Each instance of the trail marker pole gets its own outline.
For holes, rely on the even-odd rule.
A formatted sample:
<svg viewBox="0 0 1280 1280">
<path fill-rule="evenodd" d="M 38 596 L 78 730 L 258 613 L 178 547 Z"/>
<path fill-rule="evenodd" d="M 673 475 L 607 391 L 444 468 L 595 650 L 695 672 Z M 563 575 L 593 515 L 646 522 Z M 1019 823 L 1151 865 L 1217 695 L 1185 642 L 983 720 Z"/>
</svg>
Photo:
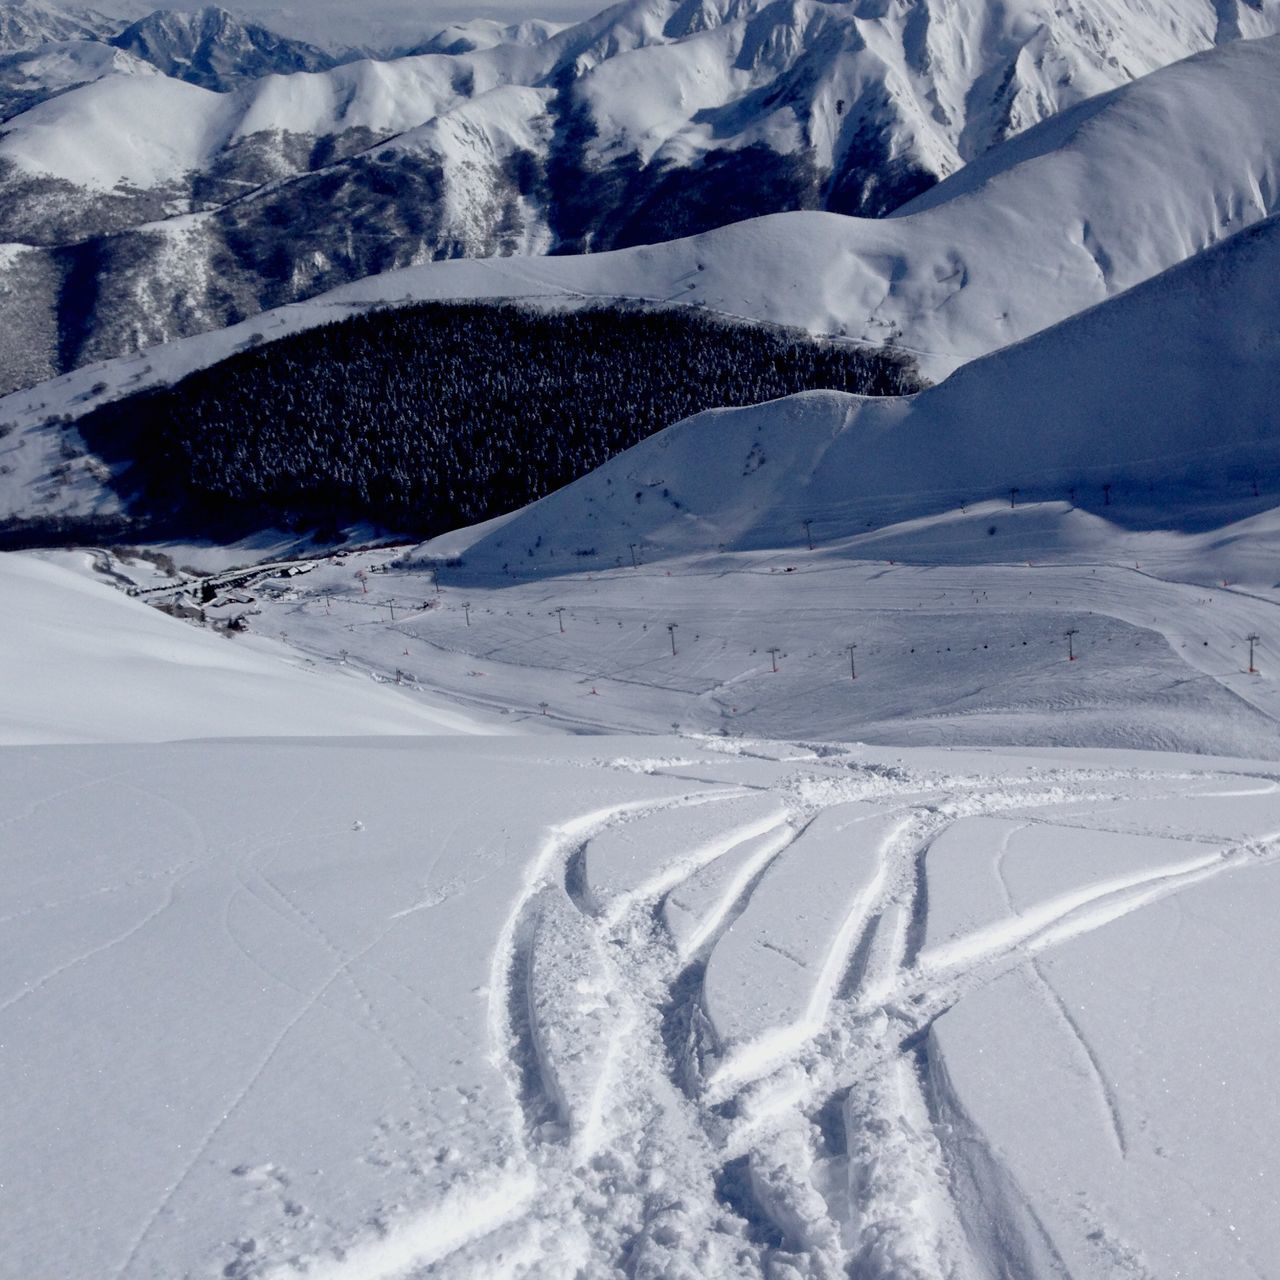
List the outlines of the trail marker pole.
<svg viewBox="0 0 1280 1280">
<path fill-rule="evenodd" d="M 1020 491 L 1018 488 L 1011 488 L 1010 493 L 1011 502 L 1010 500 L 1011 509 L 1016 507 L 1016 499 Z"/>
<path fill-rule="evenodd" d="M 1111 494 L 1112 486 L 1109 482 L 1102 486 L 1104 497 L 1104 505 L 1107 506 L 1111 505 Z"/>
<path fill-rule="evenodd" d="M 809 550 L 812 551 L 814 548 L 811 529 L 812 519 L 806 519 L 801 522 L 805 530 Z"/>
<path fill-rule="evenodd" d="M 391 600 L 389 605 L 390 611 L 390 618 L 393 623 L 395 620 L 395 601 Z"/>
<path fill-rule="evenodd" d="M 470 627 L 469 614 L 470 606 L 468 602 L 462 605 L 467 626 Z"/>
<path fill-rule="evenodd" d="M 637 546 L 639 544 L 631 543 L 629 547 L 633 565 L 633 568 L 638 569 Z"/>
<path fill-rule="evenodd" d="M 565 631 L 563 621 L 563 617 L 564 607 L 557 607 L 554 611 L 558 617 L 559 625 L 559 630 L 562 635 Z"/>
<path fill-rule="evenodd" d="M 851 680 L 856 680 L 856 674 L 854 652 L 856 648 L 856 644 L 850 644 L 845 647 L 849 653 L 850 661 Z"/>
<path fill-rule="evenodd" d="M 667 629 L 669 633 L 671 644 L 672 657 L 676 656 L 677 652 L 674 634 L 678 624 L 667 624 Z"/>
<path fill-rule="evenodd" d="M 766 651 L 770 654 L 772 661 L 772 669 L 774 673 L 777 673 L 779 669 L 777 663 L 777 655 L 782 651 L 777 647 L 771 647 Z"/>
<path fill-rule="evenodd" d="M 1260 641 L 1260 637 L 1257 633 L 1252 633 L 1246 637 L 1249 644 L 1249 658 L 1248 673 L 1253 674 L 1258 674 L 1254 662 L 1255 651 L 1255 647 Z"/>
<path fill-rule="evenodd" d="M 1075 657 L 1073 649 L 1073 638 L 1080 633 L 1077 628 L 1070 628 L 1064 633 L 1068 641 L 1069 661 L 1074 661 Z"/>
</svg>

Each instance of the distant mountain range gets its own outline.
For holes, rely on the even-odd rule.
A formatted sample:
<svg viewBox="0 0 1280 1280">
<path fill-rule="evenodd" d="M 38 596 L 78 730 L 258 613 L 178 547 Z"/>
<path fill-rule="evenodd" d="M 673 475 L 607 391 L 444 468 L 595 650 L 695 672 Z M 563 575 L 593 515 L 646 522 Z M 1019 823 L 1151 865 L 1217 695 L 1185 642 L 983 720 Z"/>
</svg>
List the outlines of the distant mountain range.
<svg viewBox="0 0 1280 1280">
<path fill-rule="evenodd" d="M 272 342 L 332 322 L 422 300 L 519 300 L 560 308 L 608 302 L 685 307 L 838 335 L 857 344 L 903 351 L 942 387 L 918 398 L 942 415 L 926 418 L 939 450 L 948 439 L 942 420 L 960 422 L 987 472 L 953 458 L 958 496 L 998 489 L 998 467 L 1016 456 L 1022 474 L 1008 483 L 1030 490 L 1040 435 L 1054 425 L 1053 402 L 1077 432 L 1053 475 L 1087 465 L 1086 420 L 1099 423 L 1098 458 L 1114 470 L 1124 461 L 1111 438 L 1129 448 L 1128 416 L 1149 423 L 1151 459 L 1168 453 L 1140 388 L 1164 415 L 1177 400 L 1183 433 L 1238 404 L 1266 449 L 1268 379 L 1255 377 L 1257 360 L 1268 361 L 1274 314 L 1263 305 L 1271 279 L 1242 279 L 1272 257 L 1247 245 L 1273 245 L 1280 208 L 1280 36 L 1215 48 L 1077 106 L 994 149 L 887 219 L 858 219 L 814 211 L 769 215 L 666 244 L 593 254 L 448 261 L 391 271 L 232 326 L 87 368 L 0 400 L 3 466 L 0 476 L 0 520 L 85 522 L 120 515 L 119 495 L 105 484 L 123 453 L 99 442 L 87 451 L 70 424 L 109 401 L 166 386 L 202 369 L 206 389 L 229 385 L 248 359 L 297 386 L 309 383 L 303 352 L 324 345 Z M 313 412 L 306 430 L 316 439 L 348 429 L 341 407 L 329 427 Z M 1092 389 L 1102 373 L 1126 394 L 1104 411 Z M 515 404 L 483 428 L 500 434 L 525 425 Z M 110 421 L 143 421 L 155 398 L 124 404 Z M 270 415 L 284 434 L 302 430 L 300 413 L 279 407 Z M 978 444 L 986 429 L 1010 437 L 993 456 Z M 373 375 L 371 386 L 391 386 L 399 367 Z M 899 409 L 879 408 L 859 420 L 894 420 Z M 1100 320 L 1112 308 L 1133 319 L 1117 327 Z M 987 385 L 977 369 L 1014 369 Z M 1246 367 L 1254 370 L 1238 390 L 1225 391 Z M 1246 235 L 1252 223 L 1268 228 L 1261 241 Z M 1061 355 L 1061 371 L 1048 376 L 1053 352 Z M 1084 347 L 1068 338 L 1075 331 L 1092 335 Z M 1048 351 L 1029 362 L 1013 352 Z M 619 406 L 632 388 L 620 379 Z M 1154 284 L 1182 280 L 1173 293 Z M 1172 354 L 1155 360 L 1162 342 Z"/>
<path fill-rule="evenodd" d="M 9 46 L 26 45 L 0 67 L 0 82 L 23 108 L 0 135 L 0 312 L 18 335 L 0 369 L 0 386 L 19 387 L 84 363 L 213 328 L 366 276 L 442 258 L 583 253 L 662 241 L 772 212 L 810 208 L 877 218 L 896 212 L 946 178 L 1032 126 L 1195 51 L 1280 30 L 1280 0 L 1171 0 L 1155 12 L 1142 0 L 1066 0 L 1054 7 L 868 0 L 631 0 L 575 26 L 473 24 L 441 33 L 411 56 L 348 63 L 209 9 L 193 15 L 157 14 L 121 32 L 91 34 L 93 18 L 51 17 L 36 3 L 16 5 Z M 28 106 L 43 82 L 56 96 Z"/>
</svg>

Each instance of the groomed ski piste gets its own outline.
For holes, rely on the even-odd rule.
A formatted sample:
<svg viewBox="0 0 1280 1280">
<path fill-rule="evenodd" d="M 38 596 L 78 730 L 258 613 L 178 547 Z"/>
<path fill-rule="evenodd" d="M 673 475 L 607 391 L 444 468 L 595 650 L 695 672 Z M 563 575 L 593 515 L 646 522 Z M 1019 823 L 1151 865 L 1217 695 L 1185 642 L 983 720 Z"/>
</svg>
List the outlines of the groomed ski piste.
<svg viewBox="0 0 1280 1280">
<path fill-rule="evenodd" d="M 686 420 L 527 510 L 420 546 L 350 548 L 236 570 L 224 550 L 58 552 L 0 560 L 7 680 L 0 689 L 0 912 L 6 955 L 0 994 L 0 1274 L 123 1279 L 372 1280 L 409 1277 L 1134 1278 L 1269 1276 L 1280 1253 L 1273 1070 L 1280 1032 L 1264 1011 L 1280 900 L 1280 699 L 1276 685 L 1275 222 L 1270 220 L 1132 291 L 897 403 L 820 393 Z M 204 614 L 204 630 L 147 606 Z"/>
</svg>

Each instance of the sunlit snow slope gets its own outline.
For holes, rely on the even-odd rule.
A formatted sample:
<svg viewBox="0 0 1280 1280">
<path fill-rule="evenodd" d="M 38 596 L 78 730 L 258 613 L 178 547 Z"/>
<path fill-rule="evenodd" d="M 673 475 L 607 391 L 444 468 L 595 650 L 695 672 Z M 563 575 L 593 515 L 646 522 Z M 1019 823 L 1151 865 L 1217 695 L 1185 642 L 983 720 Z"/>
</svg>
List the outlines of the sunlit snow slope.
<svg viewBox="0 0 1280 1280">
<path fill-rule="evenodd" d="M 874 344 L 889 342 L 915 354 L 925 374 L 940 378 L 964 362 L 1012 343 L 1135 285 L 1276 210 L 1280 149 L 1272 123 L 1280 114 L 1280 37 L 1223 46 L 1073 109 L 984 156 L 890 219 L 855 219 L 814 212 L 753 219 L 696 237 L 648 247 L 592 255 L 455 260 L 388 272 L 239 324 L 74 373 L 0 400 L 0 421 L 29 422 L 54 413 L 79 413 L 96 402 L 210 365 L 246 346 L 365 310 L 373 304 L 432 299 L 529 299 L 560 305 L 618 299 L 698 305 L 723 313 L 792 325 Z M 178 310 L 189 305 L 192 266 L 175 241 L 174 268 L 182 279 Z M 23 251 L 12 250 L 12 270 L 26 270 Z"/>
<path fill-rule="evenodd" d="M 0 358 L 0 387 L 24 386 L 72 367 L 205 330 L 384 271 L 447 258 L 582 252 L 658 243 L 773 212 L 809 209 L 879 218 L 1024 131 L 1190 55 L 1274 34 L 1277 0 L 1168 0 L 1156 10 L 1142 0 L 864 3 L 632 0 L 540 41 L 345 65 L 312 74 L 262 76 L 223 95 L 165 76 L 109 76 L 17 115 L 0 140 L 0 239 L 30 247 L 2 269 L 4 313 L 20 324 L 23 342 Z M 1182 167 L 1191 179 L 1209 162 L 1193 216 L 1170 210 L 1182 239 L 1155 238 L 1153 270 L 1172 263 L 1275 197 L 1256 165 L 1253 113 L 1269 120 L 1275 109 L 1249 99 L 1277 78 L 1230 59 L 1216 95 L 1192 83 L 1137 117 L 1144 140 L 1130 141 L 1136 172 L 1119 175 L 1118 193 L 1146 200 L 1145 176 L 1157 177 L 1157 194 Z M 860 287 L 835 310 L 814 298 L 799 317 L 880 339 L 956 290 L 972 247 L 962 227 L 947 223 L 915 240 L 849 239 L 843 249 L 858 262 L 832 296 Z M 1106 222 L 1069 204 L 1067 264 L 1088 269 L 1076 286 L 1093 300 L 1141 275 L 1145 256 L 1129 267 Z M 902 341 L 936 354 L 939 368 L 975 352 L 955 336 L 982 317 L 969 342 L 982 350 L 1031 331 L 1008 299 Z M 621 290 L 648 296 L 686 290 L 659 266 Z M 1016 259 L 1031 262 L 1062 236 L 1032 237 L 999 235 Z M 774 284 L 768 275 L 746 282 L 750 315 Z M 896 283 L 907 286 L 902 302 L 880 303 Z M 1102 245 L 1095 268 L 1087 262 L 1095 234 Z M 1189 132 L 1178 111 L 1202 120 Z M 1049 213 L 1062 195 L 1049 183 Z M 1057 249 L 1039 267 L 1055 270 Z"/>
<path fill-rule="evenodd" d="M 0 1178 L 6 1190 L 0 1269 L 15 1276 L 368 1280 L 567 1275 L 865 1277 L 906 1280 L 1262 1274 L 1280 1247 L 1268 1162 L 1280 1136 L 1269 1067 L 1280 1046 L 1254 995 L 1272 963 L 1280 808 L 1276 766 L 1135 753 L 972 753 L 799 748 L 760 742 L 547 738 L 149 746 L 0 748 L 0 802 L 7 816 L 0 895 L 7 959 L 0 987 Z"/>
<path fill-rule="evenodd" d="M 1272 284 L 1280 267 L 1280 219 L 1271 219 L 1142 286 L 1035 337 L 965 367 L 945 382 L 912 398 L 878 400 L 815 392 L 747 409 L 710 411 L 656 435 L 584 478 L 507 519 L 429 544 L 440 552 L 466 552 L 468 570 L 522 574 L 579 567 L 573 555 L 589 547 L 603 564 L 626 563 L 631 542 L 653 552 L 790 545 L 807 519 L 820 540 L 847 537 L 916 517 L 953 511 L 963 544 L 949 554 L 946 534 L 923 559 L 982 558 L 982 545 L 961 507 L 991 498 L 1071 504 L 1072 494 L 1091 510 L 1124 500 L 1105 513 L 1122 522 L 1184 530 L 1213 522 L 1216 507 L 1254 497 L 1264 483 L 1272 502 L 1280 454 L 1280 309 Z"/>
<path fill-rule="evenodd" d="M 0 601 L 6 621 L 0 636 L 0 659 L 7 674 L 0 692 L 0 743 L 156 741 L 207 737 L 485 732 L 481 720 L 440 705 L 423 705 L 348 672 L 311 668 L 287 649 L 250 637 L 221 637 L 165 616 L 98 579 L 85 567 L 79 572 L 32 556 L 0 555 Z"/>
</svg>

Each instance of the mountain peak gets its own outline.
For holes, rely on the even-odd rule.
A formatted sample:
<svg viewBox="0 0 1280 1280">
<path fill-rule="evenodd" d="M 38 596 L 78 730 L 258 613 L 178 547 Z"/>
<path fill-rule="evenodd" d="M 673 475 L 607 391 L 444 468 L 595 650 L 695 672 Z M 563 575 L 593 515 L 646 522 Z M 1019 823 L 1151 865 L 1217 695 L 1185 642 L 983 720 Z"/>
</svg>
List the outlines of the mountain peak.
<svg viewBox="0 0 1280 1280">
<path fill-rule="evenodd" d="M 167 75 L 222 93 L 243 81 L 267 75 L 326 70 L 338 60 L 314 46 L 281 35 L 259 24 L 246 22 L 223 8 L 211 5 L 192 11 L 158 10 L 130 25 L 109 43 L 146 60 Z"/>
</svg>

